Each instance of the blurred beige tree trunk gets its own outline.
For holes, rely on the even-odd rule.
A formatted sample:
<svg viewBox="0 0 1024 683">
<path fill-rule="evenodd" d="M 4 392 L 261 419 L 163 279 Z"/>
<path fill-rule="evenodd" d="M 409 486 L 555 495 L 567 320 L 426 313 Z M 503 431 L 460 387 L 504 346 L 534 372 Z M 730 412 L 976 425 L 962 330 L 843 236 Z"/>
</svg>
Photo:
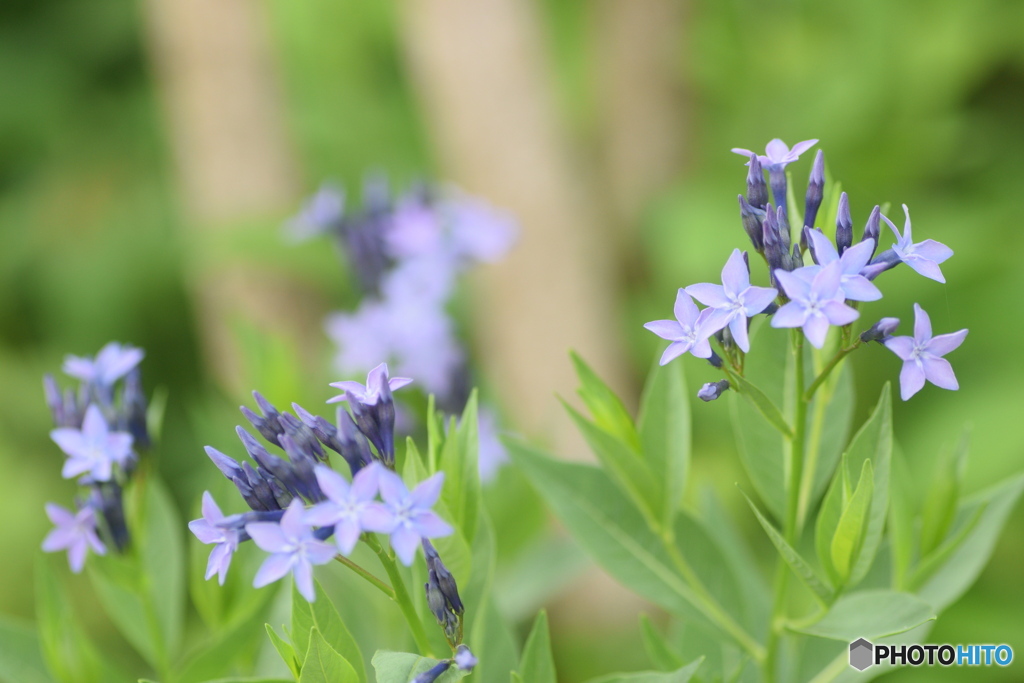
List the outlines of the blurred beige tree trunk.
<svg viewBox="0 0 1024 683">
<path fill-rule="evenodd" d="M 146 0 L 143 4 L 148 25 L 150 53 L 167 119 L 170 140 L 189 233 L 185 238 L 193 259 L 191 287 L 201 317 L 200 324 L 208 362 L 215 375 L 232 394 L 252 387 L 241 387 L 239 351 L 232 326 L 238 322 L 283 334 L 296 342 L 313 337 L 307 332 L 320 326 L 312 311 L 305 316 L 295 307 L 301 300 L 286 281 L 229 253 L 212 260 L 204 252 L 210 245 L 244 241 L 244 236 L 227 234 L 245 223 L 282 215 L 295 203 L 295 164 L 285 131 L 283 107 L 262 4 L 248 0 Z"/>
<path fill-rule="evenodd" d="M 553 394 L 572 398 L 576 385 L 567 351 L 574 348 L 620 391 L 627 385 L 616 314 L 616 279 L 608 235 L 566 142 L 554 102 L 534 3 L 521 0 L 407 0 L 403 6 L 404 38 L 410 64 L 445 177 L 493 203 L 514 212 L 521 224 L 520 242 L 504 263 L 484 269 L 478 281 L 475 312 L 486 371 L 516 426 L 535 436 L 546 435 L 560 453 L 580 457 L 585 450 Z"/>
<path fill-rule="evenodd" d="M 686 4 L 681 0 L 599 0 L 596 6 L 595 46 L 601 141 L 603 148 L 603 173 L 607 189 L 606 199 L 614 215 L 625 248 L 630 250 L 645 209 L 651 200 L 666 187 L 679 170 L 683 159 L 687 118 L 681 83 L 681 47 Z"/>
</svg>

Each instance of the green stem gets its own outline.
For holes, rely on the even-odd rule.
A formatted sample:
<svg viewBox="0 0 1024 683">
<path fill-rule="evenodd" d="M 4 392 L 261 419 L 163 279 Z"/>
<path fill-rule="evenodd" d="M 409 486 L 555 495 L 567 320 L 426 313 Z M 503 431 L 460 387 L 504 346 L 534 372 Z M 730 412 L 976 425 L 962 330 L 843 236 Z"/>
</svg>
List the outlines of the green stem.
<svg viewBox="0 0 1024 683">
<path fill-rule="evenodd" d="M 829 362 L 806 390 L 803 395 L 803 400 L 808 403 L 812 400 L 815 393 L 825 381 L 838 364 L 850 353 L 857 349 L 862 343 L 859 338 L 850 346 L 841 348 Z"/>
<path fill-rule="evenodd" d="M 396 599 L 395 591 L 387 584 L 370 572 L 348 558 L 338 554 L 335 559 L 339 562 L 352 570 L 377 588 L 392 600 Z"/>
<path fill-rule="evenodd" d="M 378 556 L 393 585 L 394 599 L 398 604 L 409 626 L 418 647 L 423 655 L 430 657 L 435 656 L 424 629 L 422 621 L 413 603 L 393 557 L 389 555 L 376 538 L 372 534 L 366 536 L 366 541 Z"/>
<path fill-rule="evenodd" d="M 786 486 L 786 509 L 784 521 L 784 537 L 791 546 L 795 546 L 800 534 L 799 503 L 804 461 L 804 444 L 809 399 L 804 390 L 805 381 L 804 372 L 803 333 L 796 328 L 792 334 L 792 341 L 795 365 L 793 394 L 795 398 L 794 415 L 787 470 L 788 478 Z M 772 621 L 766 646 L 767 654 L 764 664 L 764 678 L 769 683 L 775 680 L 779 646 L 786 619 L 786 606 L 789 584 L 789 569 L 781 556 L 777 559 L 775 579 Z"/>
</svg>

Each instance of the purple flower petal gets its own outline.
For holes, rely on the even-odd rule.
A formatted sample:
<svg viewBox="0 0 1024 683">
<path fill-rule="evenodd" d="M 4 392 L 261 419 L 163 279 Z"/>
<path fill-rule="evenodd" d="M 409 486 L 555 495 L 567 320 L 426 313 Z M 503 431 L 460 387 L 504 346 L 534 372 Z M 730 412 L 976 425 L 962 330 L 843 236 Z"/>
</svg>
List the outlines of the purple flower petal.
<svg viewBox="0 0 1024 683">
<path fill-rule="evenodd" d="M 290 553 L 276 553 L 269 556 L 262 564 L 254 577 L 253 584 L 254 588 L 260 588 L 280 579 L 290 571 L 295 561 L 296 556 Z M 247 526 L 247 532 L 250 526 L 254 526 L 256 524 L 251 524 Z"/>
<path fill-rule="evenodd" d="M 802 327 L 805 335 L 810 343 L 816 348 L 820 349 L 822 348 L 828 332 L 829 324 L 824 315 L 819 314 L 809 315 Z"/>
<path fill-rule="evenodd" d="M 414 528 L 421 537 L 428 538 L 440 537 L 450 535 L 454 532 L 453 527 L 443 520 L 433 511 L 427 510 L 417 514 L 414 521 Z"/>
<path fill-rule="evenodd" d="M 229 544 L 221 543 L 216 546 L 211 552 L 209 558 L 207 568 L 204 579 L 209 580 L 214 574 L 218 574 L 218 584 L 224 585 L 226 574 L 230 565 L 233 553 L 233 549 Z"/>
<path fill-rule="evenodd" d="M 400 561 L 407 566 L 411 566 L 417 548 L 420 544 L 420 536 L 414 531 L 406 527 L 398 527 L 391 535 L 390 539 L 391 545 Z"/>
<path fill-rule="evenodd" d="M 379 489 L 379 471 L 382 467 L 375 462 L 361 469 L 354 477 L 350 490 L 350 499 L 357 501 L 371 501 L 377 496 Z"/>
<path fill-rule="evenodd" d="M 220 543 L 224 537 L 224 530 L 211 524 L 205 519 L 199 519 L 188 522 L 188 528 L 198 539 L 202 544 Z"/>
<path fill-rule="evenodd" d="M 766 308 L 774 301 L 778 294 L 777 289 L 751 286 L 744 293 L 742 298 L 744 303 L 744 312 L 748 318 L 761 312 Z"/>
<path fill-rule="evenodd" d="M 647 329 L 663 339 L 675 341 L 681 338 L 685 334 L 681 324 L 674 320 L 656 320 L 644 324 L 644 328 Z"/>
<path fill-rule="evenodd" d="M 882 293 L 877 287 L 866 278 L 860 275 L 845 275 L 841 281 L 841 290 L 846 299 L 857 301 L 874 301 L 882 298 Z"/>
<path fill-rule="evenodd" d="M 926 351 L 935 356 L 944 356 L 959 347 L 967 337 L 968 329 L 963 329 L 956 332 L 933 337 L 925 346 Z"/>
<path fill-rule="evenodd" d="M 687 293 L 705 305 L 715 308 L 726 306 L 730 304 L 730 300 L 726 295 L 724 288 L 722 286 L 709 283 L 697 283 L 684 288 Z"/>
<path fill-rule="evenodd" d="M 664 351 L 659 361 L 659 365 L 663 366 L 690 350 L 690 344 L 687 342 L 672 342 Z"/>
<path fill-rule="evenodd" d="M 906 336 L 892 337 L 883 341 L 884 345 L 896 354 L 902 361 L 909 361 L 914 348 L 914 341 L 912 337 Z"/>
<path fill-rule="evenodd" d="M 692 327 L 698 319 L 700 312 L 698 308 L 684 288 L 680 288 L 677 292 L 673 312 L 677 319 L 681 323 L 685 323 Z"/>
<path fill-rule="evenodd" d="M 783 289 L 788 297 L 793 300 L 804 300 L 808 298 L 812 287 L 811 283 L 795 273 L 777 269 L 775 272 L 776 279 Z M 800 268 L 798 272 L 804 270 Z"/>
<path fill-rule="evenodd" d="M 771 320 L 771 326 L 777 328 L 786 328 L 799 327 L 803 325 L 807 317 L 804 309 L 799 303 L 791 301 L 783 305 L 773 316 Z"/>
<path fill-rule="evenodd" d="M 398 523 L 392 511 L 386 506 L 371 502 L 363 512 L 361 519 L 362 528 L 367 531 L 390 534 L 394 530 Z"/>
<path fill-rule="evenodd" d="M 722 285 L 725 294 L 731 298 L 735 298 L 750 287 L 749 273 L 744 259 L 742 253 L 739 249 L 734 249 L 722 270 Z"/>
<path fill-rule="evenodd" d="M 914 332 L 914 338 L 918 344 L 925 342 L 931 338 L 932 334 L 932 327 L 930 317 L 926 311 L 915 303 L 914 306 L 915 315 Z"/>
<path fill-rule="evenodd" d="M 433 506 L 437 501 L 441 493 L 444 481 L 444 472 L 438 472 L 417 485 L 411 493 L 409 497 L 414 506 L 418 508 L 428 508 Z"/>
<path fill-rule="evenodd" d="M 928 381 L 941 388 L 949 390 L 958 390 L 959 385 L 951 366 L 949 362 L 942 358 L 931 356 L 923 359 L 922 361 L 924 376 Z"/>
<path fill-rule="evenodd" d="M 310 603 L 314 602 L 316 597 L 312 566 L 309 563 L 302 560 L 297 560 L 293 567 L 293 573 L 296 587 L 300 594 Z"/>
<path fill-rule="evenodd" d="M 409 494 L 408 490 L 401 478 L 395 473 L 388 470 L 383 470 L 379 472 L 378 480 L 381 498 L 388 504 L 396 505 L 401 503 Z"/>
<path fill-rule="evenodd" d="M 346 518 L 338 522 L 335 527 L 335 540 L 339 551 L 345 556 L 349 556 L 355 547 L 362 532 L 361 526 L 353 520 Z"/>
<path fill-rule="evenodd" d="M 259 548 L 267 552 L 284 554 L 289 553 L 293 545 L 293 541 L 286 536 L 279 524 L 272 522 L 251 522 L 245 525 L 246 531 Z"/>
<path fill-rule="evenodd" d="M 925 374 L 921 366 L 915 361 L 908 361 L 903 364 L 900 375 L 901 396 L 902 400 L 906 401 L 923 388 L 925 381 Z"/>
<path fill-rule="evenodd" d="M 306 510 L 302 518 L 304 524 L 316 526 L 330 526 L 338 523 L 344 517 L 344 508 L 337 503 L 330 501 L 323 501 Z"/>
<path fill-rule="evenodd" d="M 822 305 L 822 312 L 830 324 L 838 326 L 842 326 L 851 323 L 859 317 L 859 312 L 846 304 L 838 300 L 833 300 Z"/>
<path fill-rule="evenodd" d="M 937 264 L 949 259 L 955 253 L 947 246 L 932 239 L 928 239 L 914 245 L 914 253 L 925 259 L 935 262 Z"/>
<path fill-rule="evenodd" d="M 813 229 L 808 231 L 814 255 L 818 264 L 823 266 L 840 259 L 839 255 L 836 249 L 831 242 L 820 230 Z M 871 258 L 869 253 L 868 258 Z"/>
<path fill-rule="evenodd" d="M 729 324 L 730 331 L 738 347 L 744 352 L 749 352 L 750 347 L 748 335 L 747 323 L 747 318 L 739 315 L 735 315 Z"/>
<path fill-rule="evenodd" d="M 315 466 L 314 473 L 321 490 L 328 499 L 335 502 L 341 502 L 349 498 L 350 487 L 348 482 L 339 474 L 330 468 L 321 464 Z"/>
<path fill-rule="evenodd" d="M 784 163 L 791 150 L 780 138 L 774 138 L 766 146 L 766 156 L 770 159 L 772 163 Z"/>
</svg>

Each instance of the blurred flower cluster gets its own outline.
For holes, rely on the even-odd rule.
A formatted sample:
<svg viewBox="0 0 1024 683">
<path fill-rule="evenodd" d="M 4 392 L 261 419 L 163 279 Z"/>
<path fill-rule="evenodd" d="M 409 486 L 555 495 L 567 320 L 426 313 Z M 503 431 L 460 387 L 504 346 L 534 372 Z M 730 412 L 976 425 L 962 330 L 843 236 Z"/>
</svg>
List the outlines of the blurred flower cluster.
<svg viewBox="0 0 1024 683">
<path fill-rule="evenodd" d="M 62 471 L 63 478 L 76 479 L 81 488 L 73 511 L 51 502 L 46 504 L 46 513 L 56 526 L 43 541 L 43 549 L 48 552 L 67 550 L 70 567 L 76 573 L 82 570 L 88 550 L 103 555 L 111 543 L 120 552 L 131 542 L 122 504 L 123 488 L 136 469 L 138 462 L 137 450 L 146 450 L 150 444 L 146 423 L 147 402 L 143 393 L 139 365 L 145 353 L 140 349 L 111 341 L 94 358 L 67 356 L 62 372 L 80 381 L 77 389 L 61 388 L 51 374 L 44 377 L 45 396 L 55 424 L 50 436 L 66 457 Z"/>
<path fill-rule="evenodd" d="M 434 395 L 438 406 L 450 414 L 461 413 L 474 383 L 470 374 L 466 349 L 457 337 L 454 321 L 448 309 L 460 276 L 477 264 L 497 262 L 511 247 L 518 231 L 512 217 L 473 197 L 452 188 L 420 184 L 404 193 L 393 196 L 385 180 L 370 176 L 365 185 L 360 209 L 348 208 L 341 188 L 325 184 L 285 226 L 293 240 L 326 234 L 332 237 L 350 266 L 362 296 L 357 310 L 330 314 L 325 324 L 327 333 L 336 345 L 335 367 L 342 375 L 366 372 L 384 358 L 397 373 L 415 377 L 425 393 Z M 481 452 L 480 463 L 481 478 L 488 481 L 507 456 L 496 436 L 496 420 L 492 411 L 483 408 L 480 415 Z"/>
</svg>

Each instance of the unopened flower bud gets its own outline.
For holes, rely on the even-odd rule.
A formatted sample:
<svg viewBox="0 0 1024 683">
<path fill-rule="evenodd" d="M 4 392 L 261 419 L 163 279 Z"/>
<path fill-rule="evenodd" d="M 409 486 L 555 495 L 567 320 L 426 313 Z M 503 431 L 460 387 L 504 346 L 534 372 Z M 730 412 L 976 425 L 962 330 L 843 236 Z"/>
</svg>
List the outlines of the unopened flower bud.
<svg viewBox="0 0 1024 683">
<path fill-rule="evenodd" d="M 869 280 L 872 280 L 882 273 L 898 265 L 902 261 L 892 248 L 886 250 L 877 256 L 866 266 L 859 273 Z"/>
<path fill-rule="evenodd" d="M 765 215 L 765 211 L 757 208 L 748 203 L 746 199 L 739 194 L 740 214 L 744 229 L 750 239 L 756 251 L 763 254 L 764 248 L 763 231 L 762 227 Z"/>
<path fill-rule="evenodd" d="M 840 255 L 852 244 L 853 228 L 847 193 L 843 192 L 840 196 L 836 224 L 836 242 L 837 250 Z"/>
<path fill-rule="evenodd" d="M 819 149 L 815 158 L 809 180 L 805 201 L 804 226 L 813 227 L 815 222 L 817 213 L 823 200 L 823 193 L 825 181 L 824 170 L 824 153 Z M 801 239 L 802 245 L 805 249 L 808 244 Z"/>
<path fill-rule="evenodd" d="M 769 200 L 767 188 L 764 178 L 763 170 L 757 155 L 752 154 L 750 157 L 747 179 L 747 200 L 753 208 L 763 209 L 768 204 Z"/>
<path fill-rule="evenodd" d="M 785 166 L 781 164 L 773 164 L 769 169 L 769 180 L 773 198 L 778 209 L 784 216 L 786 215 L 787 193 L 787 180 L 785 170 Z"/>
<path fill-rule="evenodd" d="M 730 383 L 724 379 L 717 382 L 705 383 L 697 393 L 698 398 L 706 402 L 717 400 L 722 394 L 722 393 L 730 388 Z"/>
<path fill-rule="evenodd" d="M 721 368 L 723 364 L 722 358 L 716 353 L 712 350 L 711 356 L 707 359 L 710 365 L 717 368 Z"/>
<path fill-rule="evenodd" d="M 869 216 L 863 233 L 862 242 L 870 239 L 874 239 L 874 247 L 872 251 L 872 257 L 877 249 L 880 236 L 880 207 L 876 205 Z"/>
<path fill-rule="evenodd" d="M 870 328 L 860 335 L 861 342 L 882 342 L 893 334 L 897 328 L 900 322 L 898 318 L 887 317 L 881 319 Z"/>
<path fill-rule="evenodd" d="M 443 660 L 429 670 L 418 675 L 411 683 L 435 683 L 441 675 L 445 673 L 449 668 L 453 660 Z"/>
</svg>

